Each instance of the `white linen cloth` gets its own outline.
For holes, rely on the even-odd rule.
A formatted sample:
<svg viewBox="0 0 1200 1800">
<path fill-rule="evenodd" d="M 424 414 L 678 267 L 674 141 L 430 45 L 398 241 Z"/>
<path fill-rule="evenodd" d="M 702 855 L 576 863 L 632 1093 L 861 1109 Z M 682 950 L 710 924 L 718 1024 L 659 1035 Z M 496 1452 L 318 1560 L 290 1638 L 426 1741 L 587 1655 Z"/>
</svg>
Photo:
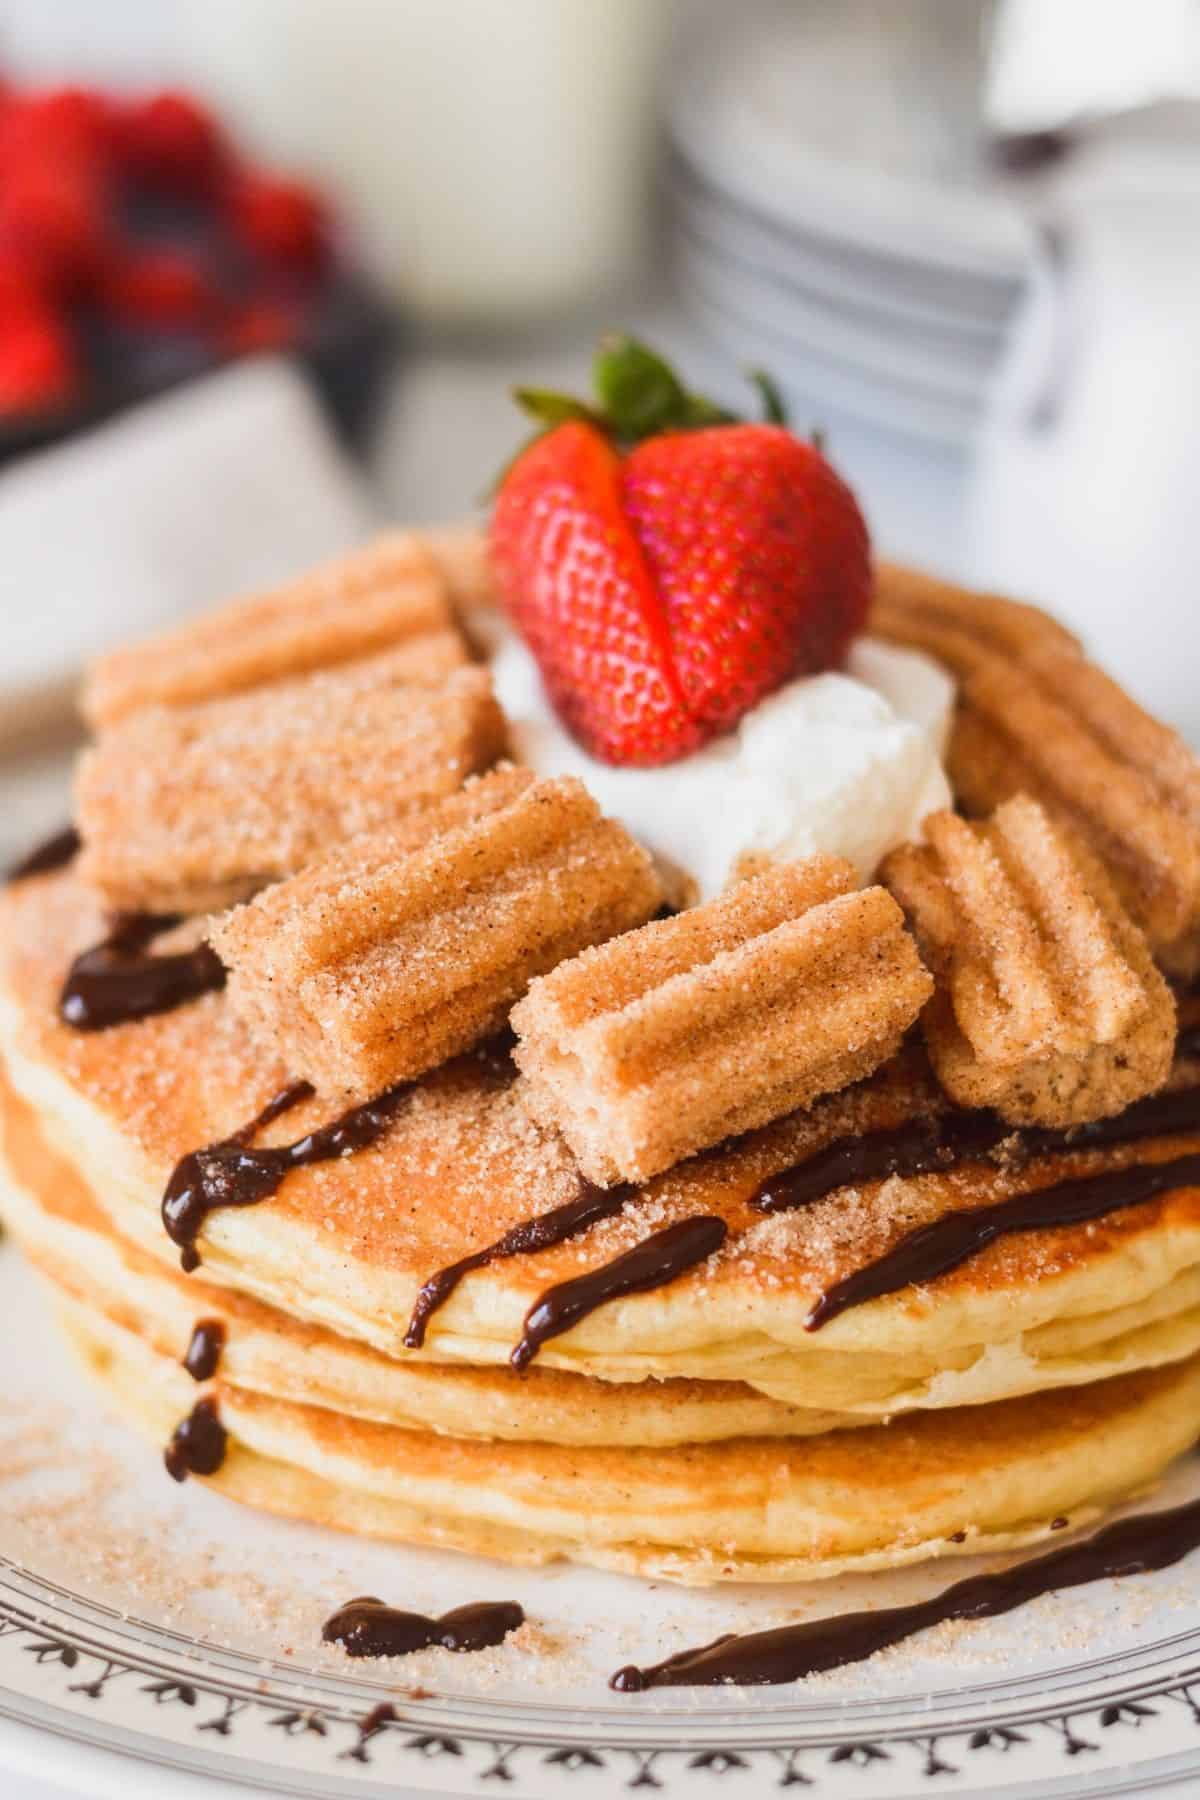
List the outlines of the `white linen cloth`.
<svg viewBox="0 0 1200 1800">
<path fill-rule="evenodd" d="M 369 535 L 375 516 L 366 489 L 332 434 L 305 380 L 285 359 L 244 362 L 140 406 L 107 425 L 16 463 L 0 476 L 0 746 L 69 714 L 73 689 L 85 660 L 113 645 L 162 628 L 189 612 L 242 591 L 285 578 Z"/>
</svg>

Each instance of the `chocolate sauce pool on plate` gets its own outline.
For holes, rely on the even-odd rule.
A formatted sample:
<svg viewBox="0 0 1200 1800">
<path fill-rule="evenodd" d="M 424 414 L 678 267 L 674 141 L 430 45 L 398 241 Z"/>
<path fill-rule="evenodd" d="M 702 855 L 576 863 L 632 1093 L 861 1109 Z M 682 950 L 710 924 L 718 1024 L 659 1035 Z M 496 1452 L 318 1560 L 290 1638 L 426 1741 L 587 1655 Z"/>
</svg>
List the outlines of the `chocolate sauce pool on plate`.
<svg viewBox="0 0 1200 1800">
<path fill-rule="evenodd" d="M 1200 1500 L 1178 1508 L 1119 1521 L 1086 1540 L 1051 1551 L 1005 1571 L 967 1578 L 931 1599 L 906 1606 L 850 1614 L 744 1635 L 730 1635 L 645 1668 L 629 1665 L 612 1676 L 610 1686 L 625 1693 L 666 1686 L 761 1685 L 790 1682 L 856 1662 L 946 1621 L 996 1617 L 1043 1595 L 1102 1579 L 1169 1567 L 1200 1544 Z"/>
<path fill-rule="evenodd" d="M 728 1226 L 720 1217 L 700 1215 L 669 1225 L 603 1266 L 546 1290 L 525 1316 L 523 1335 L 509 1358 L 514 1369 L 525 1369 L 548 1339 L 564 1333 L 607 1301 L 661 1287 L 712 1255 L 724 1243 Z"/>
<path fill-rule="evenodd" d="M 429 1318 L 446 1302 L 466 1275 L 496 1261 L 549 1248 L 580 1235 L 593 1224 L 619 1213 L 635 1190 L 628 1185 L 605 1189 L 584 1181 L 578 1197 L 546 1213 L 520 1222 L 494 1243 L 436 1272 L 424 1283 L 418 1295 L 404 1339 L 406 1347 L 418 1348 L 423 1345 Z"/>
<path fill-rule="evenodd" d="M 185 951 L 156 955 L 149 949 L 154 939 L 181 922 L 178 915 L 118 914 L 106 939 L 77 955 L 70 966 L 60 994 L 59 1011 L 64 1022 L 78 1030 L 93 1031 L 166 1011 L 225 985 L 226 970 L 214 951 L 205 942 Z"/>
<path fill-rule="evenodd" d="M 515 1602 L 465 1604 L 436 1618 L 392 1608 L 376 1597 L 368 1596 L 349 1601 L 327 1620 L 322 1629 L 322 1641 L 339 1644 L 352 1657 L 400 1656 L 436 1646 L 464 1654 L 496 1646 L 525 1622 L 524 1610 Z"/>
<path fill-rule="evenodd" d="M 254 1119 L 224 1140 L 186 1155 L 177 1165 L 167 1185 L 162 1202 L 162 1221 L 169 1237 L 181 1248 L 181 1265 L 188 1273 L 200 1264 L 195 1241 L 211 1212 L 224 1207 L 256 1204 L 274 1195 L 290 1170 L 345 1156 L 369 1146 L 382 1135 L 411 1091 L 411 1084 L 405 1082 L 346 1112 L 324 1126 L 287 1145 L 257 1149 L 248 1146 L 259 1130 L 313 1093 L 310 1083 L 300 1080 L 278 1093 Z"/>
<path fill-rule="evenodd" d="M 54 871 L 69 864 L 82 848 L 80 836 L 75 826 L 68 826 L 35 847 L 8 870 L 5 879 L 11 883 Z"/>
</svg>

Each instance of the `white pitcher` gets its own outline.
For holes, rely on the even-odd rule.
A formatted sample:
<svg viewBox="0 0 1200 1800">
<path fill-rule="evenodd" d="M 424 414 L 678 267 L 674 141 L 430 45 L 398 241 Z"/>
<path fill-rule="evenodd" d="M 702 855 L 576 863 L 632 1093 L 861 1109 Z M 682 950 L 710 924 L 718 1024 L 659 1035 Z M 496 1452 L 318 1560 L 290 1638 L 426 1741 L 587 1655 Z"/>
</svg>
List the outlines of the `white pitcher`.
<svg viewBox="0 0 1200 1800">
<path fill-rule="evenodd" d="M 1200 738 L 1200 107 L 1155 108 L 1094 130 L 1053 169 L 1026 188 L 1043 248 L 984 429 L 970 507 L 968 553 L 974 580 L 1047 604 L 1082 634 L 1097 657 L 1155 711 Z"/>
</svg>

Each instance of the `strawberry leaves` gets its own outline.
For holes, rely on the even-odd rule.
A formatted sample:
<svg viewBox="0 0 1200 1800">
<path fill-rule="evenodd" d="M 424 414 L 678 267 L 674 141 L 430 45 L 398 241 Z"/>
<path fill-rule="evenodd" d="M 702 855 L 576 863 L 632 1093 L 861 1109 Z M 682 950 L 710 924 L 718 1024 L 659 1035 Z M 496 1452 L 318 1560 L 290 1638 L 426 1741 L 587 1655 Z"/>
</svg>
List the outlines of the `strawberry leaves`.
<svg viewBox="0 0 1200 1800">
<path fill-rule="evenodd" d="M 668 432 L 686 431 L 742 422 L 740 416 L 685 388 L 669 362 L 641 341 L 624 334 L 609 334 L 600 341 L 593 362 L 594 405 L 551 389 L 527 387 L 513 389 L 516 402 L 545 432 L 571 419 L 594 425 L 623 449 Z M 786 413 L 778 387 L 767 373 L 756 369 L 747 375 L 761 396 L 764 421 L 786 426 Z"/>
</svg>

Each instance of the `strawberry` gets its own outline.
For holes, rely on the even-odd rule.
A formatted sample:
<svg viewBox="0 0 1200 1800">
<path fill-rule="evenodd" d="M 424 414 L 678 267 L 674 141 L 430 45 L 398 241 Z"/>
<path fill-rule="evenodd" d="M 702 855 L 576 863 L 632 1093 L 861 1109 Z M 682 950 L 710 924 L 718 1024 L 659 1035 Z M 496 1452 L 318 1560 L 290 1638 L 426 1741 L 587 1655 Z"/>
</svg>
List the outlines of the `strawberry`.
<svg viewBox="0 0 1200 1800">
<path fill-rule="evenodd" d="M 619 338 L 602 344 L 596 363 L 597 407 L 541 390 L 519 390 L 518 400 L 548 428 L 520 453 L 499 482 L 491 528 L 492 551 L 506 605 L 539 663 L 548 694 L 567 727 L 592 754 L 612 763 L 651 765 L 675 761 L 731 727 L 762 698 L 796 675 L 837 667 L 865 621 L 871 589 L 867 530 L 854 497 L 817 448 L 788 432 L 774 387 L 755 376 L 767 403 L 767 420 L 748 424 L 684 389 L 665 362 L 637 343 Z"/>
</svg>

